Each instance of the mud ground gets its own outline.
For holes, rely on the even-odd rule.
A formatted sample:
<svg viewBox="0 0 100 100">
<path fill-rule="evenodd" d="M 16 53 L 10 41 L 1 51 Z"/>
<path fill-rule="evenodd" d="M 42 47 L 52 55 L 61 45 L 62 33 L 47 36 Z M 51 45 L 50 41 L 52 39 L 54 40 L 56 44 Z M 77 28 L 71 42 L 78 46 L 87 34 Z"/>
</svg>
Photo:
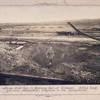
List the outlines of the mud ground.
<svg viewBox="0 0 100 100">
<path fill-rule="evenodd" d="M 62 79 L 68 82 L 68 84 L 73 84 L 71 83 L 78 84 L 100 84 L 100 48 L 100 43 L 95 41 L 88 41 L 84 42 L 74 41 L 69 42 L 60 42 L 54 43 L 50 42 L 46 43 L 47 42 L 35 43 L 28 43 L 24 44 L 22 49 L 20 50 L 18 50 L 14 49 L 20 45 L 14 45 L 4 44 L 0 44 L 0 70 L 1 72 L 5 72 L 12 73 L 29 75 L 43 77 L 51 78 L 55 78 Z M 50 82 L 42 81 L 37 82 L 35 81 L 29 80 L 18 78 L 17 79 L 12 77 L 13 78 L 6 78 L 6 84 L 10 85 L 11 84 L 15 85 L 18 84 L 18 85 L 25 84 L 55 84 Z M 46 56 L 46 53 L 50 46 L 52 46 L 54 52 L 54 56 L 52 65 L 50 67 L 49 64 L 49 60 Z"/>
</svg>

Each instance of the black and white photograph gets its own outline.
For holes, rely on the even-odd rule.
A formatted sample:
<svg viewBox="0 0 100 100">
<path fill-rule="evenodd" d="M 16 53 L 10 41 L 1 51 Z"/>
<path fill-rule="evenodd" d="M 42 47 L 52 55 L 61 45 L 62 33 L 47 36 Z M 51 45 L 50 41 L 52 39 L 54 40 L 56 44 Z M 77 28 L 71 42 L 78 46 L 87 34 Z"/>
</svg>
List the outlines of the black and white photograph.
<svg viewBox="0 0 100 100">
<path fill-rule="evenodd" d="M 81 85 L 95 84 L 94 85 L 100 84 L 100 12 L 100 6 L 66 6 L 67 4 L 66 0 L 61 0 L 63 1 L 61 5 L 59 4 L 43 2 L 43 3 L 39 2 L 35 2 L 32 6 L 0 6 L 0 85 L 76 85 L 74 84 Z"/>
</svg>

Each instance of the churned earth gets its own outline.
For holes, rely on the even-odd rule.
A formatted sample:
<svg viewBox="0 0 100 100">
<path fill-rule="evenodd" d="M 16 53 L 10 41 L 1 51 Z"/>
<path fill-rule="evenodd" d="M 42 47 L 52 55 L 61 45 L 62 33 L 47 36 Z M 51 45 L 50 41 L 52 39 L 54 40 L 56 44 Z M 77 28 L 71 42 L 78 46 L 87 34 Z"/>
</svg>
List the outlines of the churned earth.
<svg viewBox="0 0 100 100">
<path fill-rule="evenodd" d="M 75 84 L 100 84 L 100 50 L 100 46 L 99 42 L 95 41 L 76 41 L 58 42 L 52 42 L 48 41 L 50 42 L 39 42 L 35 43 L 33 42 L 24 44 L 22 49 L 18 50 L 15 48 L 19 46 L 18 45 L 14 46 L 15 45 L 3 44 L 1 42 L 0 47 L 0 72 L 5 72 L 9 73 L 22 74 L 41 77 L 54 78 L 65 80 L 67 85 L 67 81 L 70 84 L 74 83 Z M 6 80 L 6 84 L 51 84 L 53 83 L 43 82 L 42 81 L 38 83 L 36 82 L 30 82 L 25 80 L 20 79 L 8 78 Z M 54 56 L 53 61 L 51 66 L 49 66 L 49 60 L 46 55 L 46 53 L 50 46 L 52 46 L 54 52 Z"/>
</svg>

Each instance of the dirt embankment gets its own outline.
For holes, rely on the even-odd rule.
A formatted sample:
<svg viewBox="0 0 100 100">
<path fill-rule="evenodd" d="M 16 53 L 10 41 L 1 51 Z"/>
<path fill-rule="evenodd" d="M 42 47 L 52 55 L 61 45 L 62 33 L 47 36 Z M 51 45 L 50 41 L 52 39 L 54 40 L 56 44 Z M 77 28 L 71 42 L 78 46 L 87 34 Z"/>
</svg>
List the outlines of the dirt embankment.
<svg viewBox="0 0 100 100">
<path fill-rule="evenodd" d="M 93 84 L 96 83 L 100 83 L 100 78 L 99 80 L 100 74 L 100 66 L 99 68 L 100 63 L 99 61 L 100 57 L 100 53 L 99 46 L 90 45 L 87 43 L 82 44 L 78 42 L 77 43 L 73 42 L 75 43 L 65 43 L 67 44 L 59 43 L 60 44 L 52 43 L 32 43 L 28 44 L 30 43 L 25 44 L 23 48 L 22 49 L 18 51 L 15 49 L 14 49 L 9 45 L 5 44 L 1 44 L 0 47 L 0 71 L 3 72 L 7 72 L 19 74 L 24 74 L 33 75 L 41 77 L 56 78 L 63 79 L 70 82 L 79 83 L 89 83 Z M 49 69 L 48 67 L 50 62 L 46 55 L 46 53 L 48 49 L 51 45 L 52 47 L 54 52 L 54 56 L 52 64 L 52 67 L 51 65 Z"/>
</svg>

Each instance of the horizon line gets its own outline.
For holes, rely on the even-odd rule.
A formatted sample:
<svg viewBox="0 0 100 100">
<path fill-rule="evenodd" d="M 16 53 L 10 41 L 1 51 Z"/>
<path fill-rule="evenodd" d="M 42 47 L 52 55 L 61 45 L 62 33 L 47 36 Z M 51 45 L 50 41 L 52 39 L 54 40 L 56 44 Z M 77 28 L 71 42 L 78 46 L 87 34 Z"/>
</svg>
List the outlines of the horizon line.
<svg viewBox="0 0 100 100">
<path fill-rule="evenodd" d="M 74 19 L 66 20 L 54 21 L 50 21 L 38 22 L 4 22 L 0 23 L 1 24 L 11 24 L 16 23 L 17 24 L 22 23 L 20 24 L 29 23 L 27 24 L 32 23 L 36 24 L 43 23 L 54 23 L 58 22 L 58 23 L 66 21 L 66 22 L 69 21 L 75 21 L 88 20 L 100 20 L 100 18 L 86 18 L 84 19 Z"/>
</svg>

